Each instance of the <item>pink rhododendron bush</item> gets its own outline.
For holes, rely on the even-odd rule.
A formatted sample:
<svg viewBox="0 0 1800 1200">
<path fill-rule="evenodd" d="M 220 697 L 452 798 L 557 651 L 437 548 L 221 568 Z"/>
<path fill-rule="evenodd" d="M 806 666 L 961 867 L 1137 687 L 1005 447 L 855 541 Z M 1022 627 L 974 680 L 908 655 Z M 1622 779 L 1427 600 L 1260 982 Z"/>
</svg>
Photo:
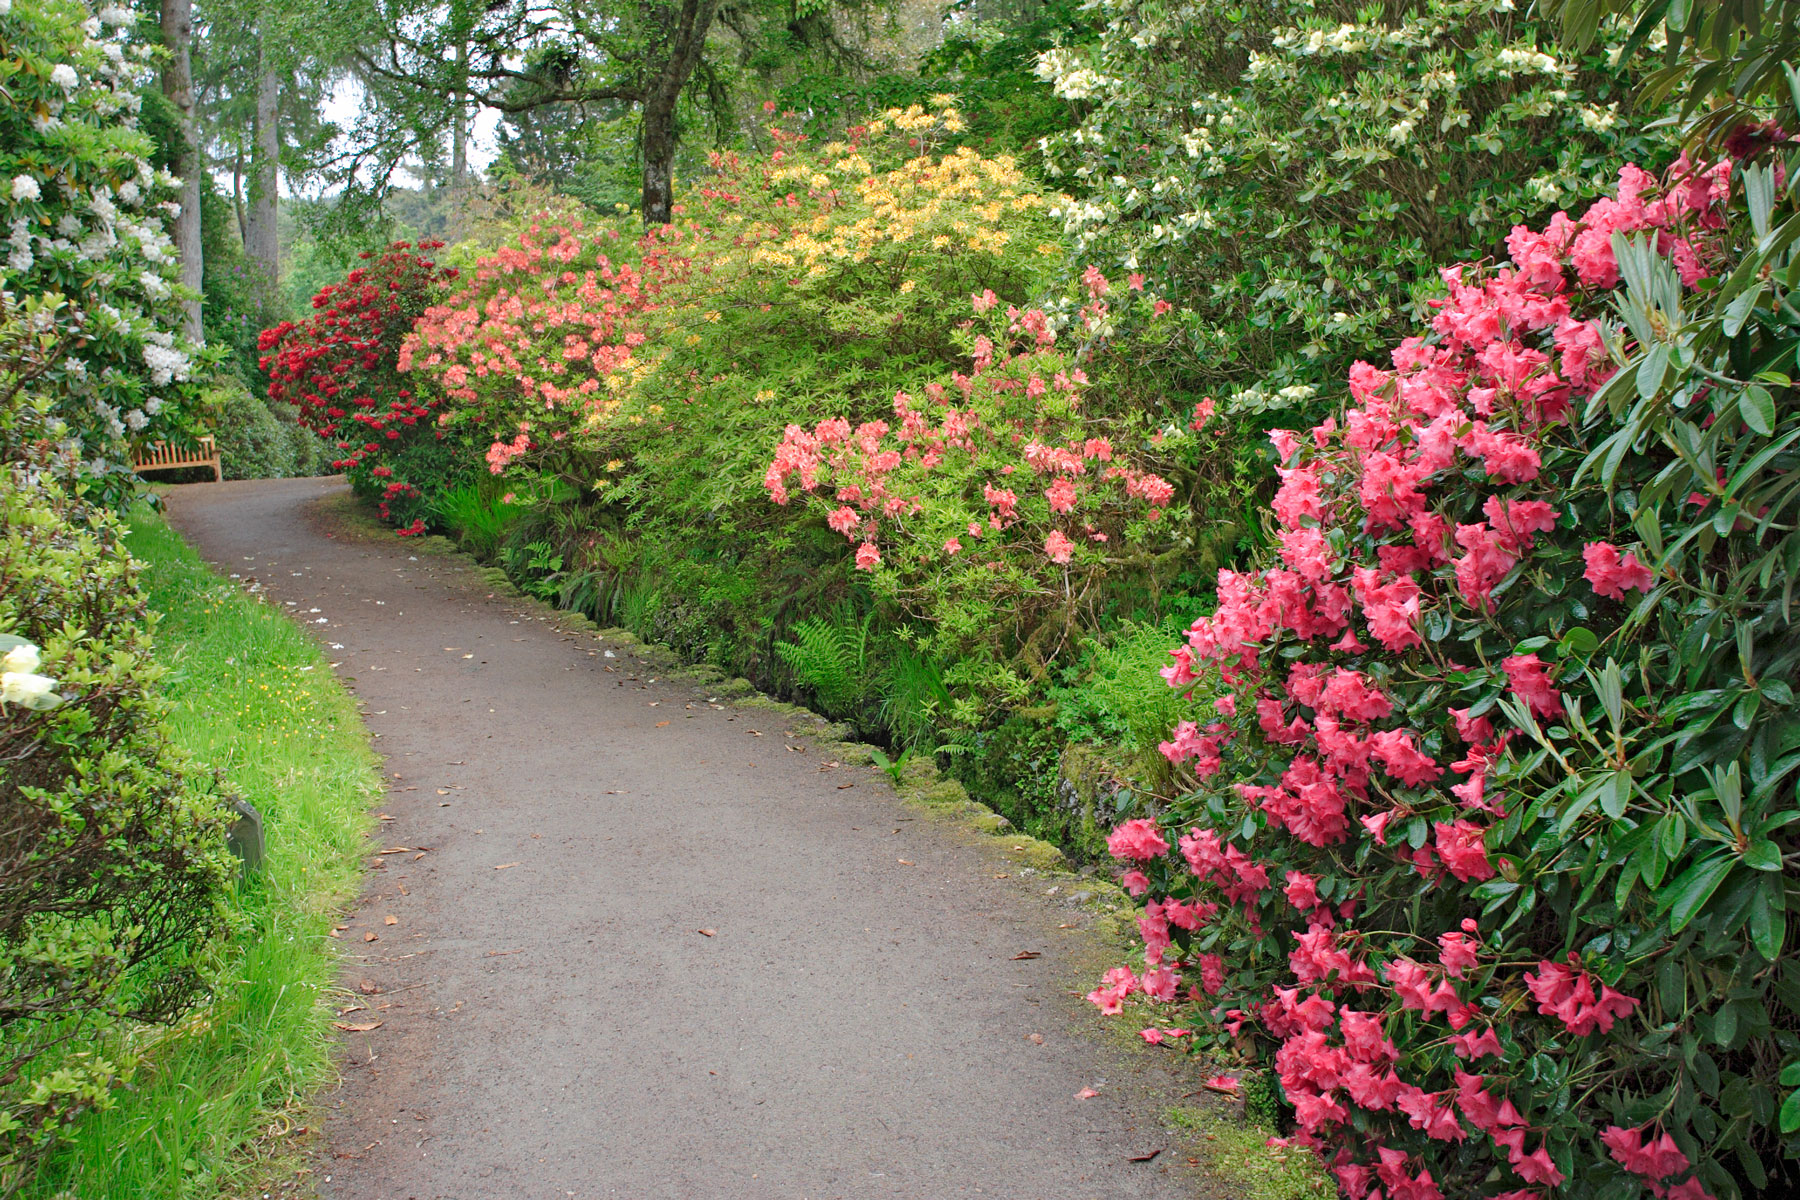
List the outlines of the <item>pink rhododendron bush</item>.
<svg viewBox="0 0 1800 1200">
<path fill-rule="evenodd" d="M 1314 1149 L 1354 1200 L 1793 1195 L 1800 1144 L 1800 974 L 1789 916 L 1800 756 L 1794 580 L 1800 565 L 1800 422 L 1790 381 L 1800 322 L 1791 298 L 1800 212 L 1765 137 L 1738 139 L 1738 159 L 1701 170 L 1681 161 L 1664 181 L 1627 166 L 1614 196 L 1508 238 L 1509 263 L 1451 268 L 1434 319 L 1380 365 L 1357 363 L 1341 414 L 1304 433 L 1276 432 L 1281 482 L 1271 508 L 1279 552 L 1260 572 L 1219 574 L 1217 612 L 1196 622 L 1164 675 L 1195 707 L 1162 748 L 1192 789 L 1158 816 L 1129 819 L 1110 839 L 1128 888 L 1143 899 L 1144 964 L 1111 971 L 1089 998 L 1148 1026 L 1145 1039 L 1191 1045 L 1272 1079 L 1292 1114 L 1291 1142 Z"/>
</svg>

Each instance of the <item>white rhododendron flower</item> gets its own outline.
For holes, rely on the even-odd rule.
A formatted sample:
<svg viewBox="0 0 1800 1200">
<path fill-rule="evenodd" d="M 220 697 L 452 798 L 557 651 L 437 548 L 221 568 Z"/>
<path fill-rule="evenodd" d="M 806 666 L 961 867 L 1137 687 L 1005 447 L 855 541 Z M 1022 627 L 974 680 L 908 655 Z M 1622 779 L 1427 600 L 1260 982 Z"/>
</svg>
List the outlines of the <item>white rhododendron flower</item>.
<svg viewBox="0 0 1800 1200">
<path fill-rule="evenodd" d="M 78 86 L 79 80 L 77 72 L 71 65 L 64 63 L 56 66 L 52 71 L 50 77 L 52 82 L 60 86 L 67 91 L 72 91 Z"/>
<path fill-rule="evenodd" d="M 0 704 L 17 704 L 32 710 L 41 711 L 53 708 L 62 703 L 62 698 L 55 692 L 56 680 L 34 673 L 8 671 L 0 675 Z"/>
<path fill-rule="evenodd" d="M 41 665 L 41 656 L 39 648 L 32 644 L 26 643 L 9 650 L 0 660 L 0 671 L 7 673 L 35 673 Z"/>
<path fill-rule="evenodd" d="M 41 190 L 39 182 L 32 176 L 25 174 L 21 174 L 14 177 L 11 186 L 11 195 L 14 202 L 35 201 L 41 199 Z"/>
</svg>

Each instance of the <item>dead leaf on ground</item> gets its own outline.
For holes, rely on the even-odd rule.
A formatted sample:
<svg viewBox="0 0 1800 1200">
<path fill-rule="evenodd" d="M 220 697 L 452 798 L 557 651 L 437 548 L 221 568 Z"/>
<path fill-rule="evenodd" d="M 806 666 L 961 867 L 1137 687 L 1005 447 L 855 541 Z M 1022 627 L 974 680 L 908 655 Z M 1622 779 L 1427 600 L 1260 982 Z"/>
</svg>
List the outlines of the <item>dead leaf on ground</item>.
<svg viewBox="0 0 1800 1200">
<path fill-rule="evenodd" d="M 1153 1160 L 1163 1151 L 1159 1148 L 1142 1155 L 1128 1157 L 1127 1161 L 1132 1162 L 1148 1162 Z"/>
<path fill-rule="evenodd" d="M 655 727 L 659 728 L 664 727 L 670 724 L 670 720 L 664 720 L 655 723 Z"/>
<path fill-rule="evenodd" d="M 387 915 L 384 919 L 384 924 L 388 926 L 397 925 L 398 921 L 397 916 L 391 915 Z"/>
<path fill-rule="evenodd" d="M 370 1022 L 359 1023 L 333 1022 L 333 1027 L 343 1032 L 367 1032 L 378 1028 L 383 1024 L 382 1020 L 378 1019 Z"/>
<path fill-rule="evenodd" d="M 377 852 L 377 856 L 411 852 L 413 848 L 402 846 L 394 846 Z"/>
<path fill-rule="evenodd" d="M 378 940 L 379 935 L 372 931 L 365 933 L 364 938 L 365 943 Z"/>
<path fill-rule="evenodd" d="M 1092 1088 L 1083 1088 L 1073 1097 L 1078 1100 L 1085 1100 L 1094 1098 L 1098 1096 L 1099 1092 Z"/>
<path fill-rule="evenodd" d="M 711 938 L 716 936 L 716 930 L 708 928 L 700 928 L 695 931 L 705 937 Z"/>
<path fill-rule="evenodd" d="M 492 869 L 499 870 L 503 870 L 520 865 L 517 861 L 497 865 Z"/>
<path fill-rule="evenodd" d="M 1012 961 L 1019 961 L 1035 959 L 1041 957 L 1041 952 L 1032 951 L 1026 950 L 1012 956 Z"/>
<path fill-rule="evenodd" d="M 911 860 L 907 860 L 903 858 L 896 859 L 901 865 L 917 865 Z"/>
<path fill-rule="evenodd" d="M 836 790 L 843 790 L 855 787 L 854 782 L 837 785 Z"/>
<path fill-rule="evenodd" d="M 391 822 L 397 819 L 393 817 L 385 814 L 378 814 L 378 820 L 385 822 Z"/>
<path fill-rule="evenodd" d="M 1028 1036 L 1027 1040 L 1031 1041 L 1033 1044 L 1042 1045 L 1045 1039 L 1041 1033 L 1033 1033 Z"/>
<path fill-rule="evenodd" d="M 379 994 L 382 989 L 374 982 L 370 980 L 362 980 L 357 986 L 357 990 L 365 995 L 372 995 Z"/>
</svg>

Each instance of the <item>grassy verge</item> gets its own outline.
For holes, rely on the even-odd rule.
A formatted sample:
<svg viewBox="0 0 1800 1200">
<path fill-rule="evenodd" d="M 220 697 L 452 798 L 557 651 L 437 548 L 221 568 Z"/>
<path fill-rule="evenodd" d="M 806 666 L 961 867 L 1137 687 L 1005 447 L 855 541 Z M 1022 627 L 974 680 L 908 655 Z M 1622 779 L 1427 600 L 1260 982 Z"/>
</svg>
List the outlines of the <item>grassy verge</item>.
<svg viewBox="0 0 1800 1200">
<path fill-rule="evenodd" d="M 218 768 L 264 814 L 268 855 L 264 872 L 248 881 L 238 895 L 242 930 L 218 962 L 214 1001 L 175 1030 L 157 1030 L 139 1075 L 111 1110 L 92 1115 L 27 1194 L 47 1197 L 66 1189 L 85 1200 L 198 1200 L 245 1187 L 259 1156 L 278 1154 L 291 1112 L 331 1071 L 326 1002 L 336 974 L 335 943 L 328 940 L 333 914 L 353 898 L 359 883 L 359 849 L 381 784 L 354 705 L 315 646 L 287 619 L 215 575 L 159 517 L 141 508 L 132 518 L 131 552 L 146 563 L 151 606 L 164 615 L 157 637 L 157 656 L 172 668 L 167 688 L 177 708 L 170 735 L 203 763 Z"/>
</svg>

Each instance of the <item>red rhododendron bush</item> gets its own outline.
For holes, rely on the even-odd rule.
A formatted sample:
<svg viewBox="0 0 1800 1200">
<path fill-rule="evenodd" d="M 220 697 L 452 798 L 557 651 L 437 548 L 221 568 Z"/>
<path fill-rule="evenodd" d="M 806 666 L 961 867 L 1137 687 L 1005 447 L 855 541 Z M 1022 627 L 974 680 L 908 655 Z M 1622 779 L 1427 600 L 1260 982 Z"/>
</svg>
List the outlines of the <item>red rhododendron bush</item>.
<svg viewBox="0 0 1800 1200">
<path fill-rule="evenodd" d="M 360 256 L 368 265 L 353 269 L 341 283 L 324 286 L 311 300 L 315 315 L 299 323 L 286 321 L 259 334 L 260 368 L 270 376 L 269 398 L 298 406 L 300 424 L 331 440 L 343 456 L 332 465 L 347 471 L 358 490 L 379 500 L 383 517 L 410 526 L 405 532 L 423 532 L 415 512 L 422 488 L 437 484 L 442 455 L 428 454 L 408 472 L 405 451 L 445 440 L 437 422 L 440 396 L 397 373 L 399 350 L 420 316 L 458 274 L 453 268 L 440 268 L 429 255 L 443 243 L 426 241 L 417 245 L 398 241 L 381 254 L 366 252 Z"/>
<path fill-rule="evenodd" d="M 1272 507 L 1279 559 L 1252 573 L 1221 572 L 1217 612 L 1196 622 L 1164 675 L 1196 708 L 1161 748 L 1193 786 L 1158 817 L 1127 820 L 1109 843 L 1143 909 L 1144 967 L 1113 970 L 1089 998 L 1109 1013 L 1131 1008 L 1149 1040 L 1189 1043 L 1267 1074 L 1292 1112 L 1291 1142 L 1315 1149 L 1354 1199 L 1793 1195 L 1800 1102 L 1800 985 L 1790 923 L 1800 738 L 1792 685 L 1800 658 L 1792 607 L 1800 550 L 1800 423 L 1790 382 L 1800 319 L 1792 300 L 1800 219 L 1784 166 L 1754 161 L 1771 139 L 1740 138 L 1735 161 L 1700 170 L 1683 161 L 1661 182 L 1627 166 L 1614 196 L 1509 237 L 1510 263 L 1452 268 L 1430 327 L 1394 349 L 1388 365 L 1357 364 L 1342 413 L 1304 433 L 1276 432 L 1281 482 Z"/>
</svg>

